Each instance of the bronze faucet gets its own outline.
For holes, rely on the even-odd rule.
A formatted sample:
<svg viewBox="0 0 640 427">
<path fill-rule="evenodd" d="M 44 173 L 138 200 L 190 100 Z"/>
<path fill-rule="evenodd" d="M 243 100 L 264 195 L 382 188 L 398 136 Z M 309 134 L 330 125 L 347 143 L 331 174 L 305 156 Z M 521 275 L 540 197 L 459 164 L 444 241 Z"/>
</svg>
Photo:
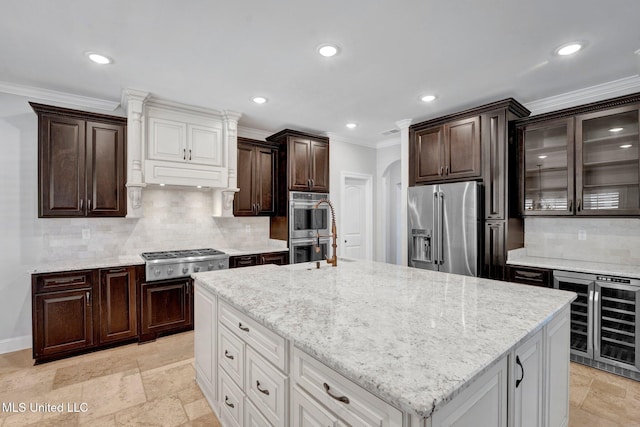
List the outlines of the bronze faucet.
<svg viewBox="0 0 640 427">
<path fill-rule="evenodd" d="M 335 217 L 335 213 L 334 208 L 331 202 L 327 199 L 321 199 L 314 207 L 314 209 L 318 208 L 320 204 L 324 203 L 328 204 L 330 208 L 331 218 L 331 231 L 333 254 L 330 259 L 327 255 L 326 261 L 334 267 L 338 266 L 337 265 L 337 231 Z M 316 247 L 316 252 L 320 252 L 320 248 L 319 241 L 320 237 L 329 237 L 327 236 L 322 236 L 317 232 L 318 243 Z"/>
</svg>

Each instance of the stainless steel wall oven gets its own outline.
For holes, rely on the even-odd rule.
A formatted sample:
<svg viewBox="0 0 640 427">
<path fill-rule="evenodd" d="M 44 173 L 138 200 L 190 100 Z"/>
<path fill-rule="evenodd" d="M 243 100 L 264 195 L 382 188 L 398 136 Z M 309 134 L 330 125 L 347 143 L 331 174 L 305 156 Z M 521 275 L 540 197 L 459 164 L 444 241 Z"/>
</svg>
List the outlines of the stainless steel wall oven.
<svg viewBox="0 0 640 427">
<path fill-rule="evenodd" d="M 331 232 L 331 222 L 330 209 L 327 204 L 322 204 L 317 208 L 313 208 L 320 200 L 328 199 L 329 194 L 325 193 L 297 192 L 289 192 L 289 241 L 290 263 L 296 263 L 323 260 L 329 251 L 330 239 L 322 237 L 318 240 L 317 236 L 329 236 Z M 319 242 L 320 252 L 315 252 Z"/>
</svg>

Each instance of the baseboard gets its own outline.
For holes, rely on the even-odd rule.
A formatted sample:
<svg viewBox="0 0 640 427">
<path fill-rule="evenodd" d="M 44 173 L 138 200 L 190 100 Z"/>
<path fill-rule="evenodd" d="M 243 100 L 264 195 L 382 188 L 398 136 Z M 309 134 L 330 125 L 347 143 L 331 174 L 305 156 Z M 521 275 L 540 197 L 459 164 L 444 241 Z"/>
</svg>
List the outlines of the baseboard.
<svg viewBox="0 0 640 427">
<path fill-rule="evenodd" d="M 32 348 L 32 338 L 31 334 L 26 336 L 23 336 L 1 340 L 0 341 L 0 354 L 3 354 L 25 349 Z"/>
</svg>

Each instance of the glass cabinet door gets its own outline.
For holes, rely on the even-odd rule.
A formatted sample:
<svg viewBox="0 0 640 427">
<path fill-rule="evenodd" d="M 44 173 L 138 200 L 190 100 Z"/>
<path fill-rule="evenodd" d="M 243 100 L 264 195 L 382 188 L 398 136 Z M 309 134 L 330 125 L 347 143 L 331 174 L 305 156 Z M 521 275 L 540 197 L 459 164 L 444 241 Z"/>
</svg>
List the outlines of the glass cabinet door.
<svg viewBox="0 0 640 427">
<path fill-rule="evenodd" d="M 573 119 L 569 118 L 534 124 L 526 126 L 522 132 L 522 161 L 521 165 L 524 185 L 523 192 L 524 198 L 523 215 L 571 215 L 573 211 L 574 172 L 573 165 Z"/>
<path fill-rule="evenodd" d="M 607 215 L 640 214 L 640 162 L 638 146 L 639 140 L 639 114 L 638 105 L 576 116 L 576 183 L 577 215 Z"/>
</svg>

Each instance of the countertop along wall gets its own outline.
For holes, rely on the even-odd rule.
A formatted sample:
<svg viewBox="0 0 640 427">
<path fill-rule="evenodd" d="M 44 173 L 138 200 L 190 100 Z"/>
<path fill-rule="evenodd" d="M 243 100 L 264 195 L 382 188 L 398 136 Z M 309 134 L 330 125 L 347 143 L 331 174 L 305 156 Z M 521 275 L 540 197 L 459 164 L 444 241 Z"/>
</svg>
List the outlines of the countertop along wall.
<svg viewBox="0 0 640 427">
<path fill-rule="evenodd" d="M 143 191 L 144 219 L 112 218 L 62 219 L 37 219 L 37 117 L 27 103 L 27 98 L 0 94 L 0 143 L 3 154 L 0 160 L 0 353 L 31 347 L 31 285 L 29 272 L 36 266 L 66 259 L 96 259 L 139 254 L 144 251 L 206 247 L 239 249 L 269 246 L 269 218 L 212 218 L 212 191 L 184 188 L 148 187 Z M 90 239 L 82 240 L 82 229 L 89 230 Z"/>
</svg>

